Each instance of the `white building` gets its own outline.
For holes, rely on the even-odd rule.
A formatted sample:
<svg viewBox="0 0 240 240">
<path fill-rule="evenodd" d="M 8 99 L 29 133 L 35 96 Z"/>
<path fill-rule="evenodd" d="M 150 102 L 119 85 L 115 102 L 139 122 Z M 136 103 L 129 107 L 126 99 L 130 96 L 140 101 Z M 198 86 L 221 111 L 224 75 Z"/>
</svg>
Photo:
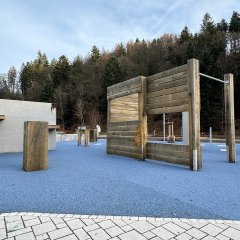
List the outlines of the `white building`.
<svg viewBox="0 0 240 240">
<path fill-rule="evenodd" d="M 50 103 L 23 101 L 14 100 L 0 99 L 0 153 L 15 152 L 23 152 L 24 122 L 27 121 L 47 121 L 49 125 L 49 138 L 48 140 L 49 150 L 55 149 L 56 145 L 56 109 L 52 108 L 52 104 Z"/>
</svg>

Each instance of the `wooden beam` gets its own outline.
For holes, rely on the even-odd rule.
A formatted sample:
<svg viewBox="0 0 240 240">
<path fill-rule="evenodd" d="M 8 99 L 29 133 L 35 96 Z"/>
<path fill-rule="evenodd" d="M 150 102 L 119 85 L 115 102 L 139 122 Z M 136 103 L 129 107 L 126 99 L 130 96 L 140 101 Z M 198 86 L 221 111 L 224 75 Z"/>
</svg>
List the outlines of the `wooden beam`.
<svg viewBox="0 0 240 240">
<path fill-rule="evenodd" d="M 0 115 L 0 120 L 5 120 L 5 115 Z"/>
<path fill-rule="evenodd" d="M 26 171 L 33 171 L 47 169 L 48 167 L 48 122 L 32 121 L 27 121 L 29 122 L 24 122 L 24 135 L 23 156 L 23 169 Z"/>
<path fill-rule="evenodd" d="M 202 168 L 201 150 L 200 139 L 200 84 L 199 65 L 199 61 L 195 59 L 191 59 L 189 60 L 188 61 L 188 73 L 189 95 L 189 144 L 190 164 L 190 168 L 196 171 Z"/>
<path fill-rule="evenodd" d="M 48 129 L 59 129 L 61 127 L 58 125 L 48 125 Z"/>
<path fill-rule="evenodd" d="M 228 84 L 225 84 L 224 88 L 225 100 L 225 128 L 226 140 L 227 156 L 228 162 L 233 163 L 235 163 L 236 159 L 235 137 L 235 126 L 234 107 L 234 85 L 233 74 L 225 74 L 224 76 L 224 80 L 228 82 Z"/>
</svg>

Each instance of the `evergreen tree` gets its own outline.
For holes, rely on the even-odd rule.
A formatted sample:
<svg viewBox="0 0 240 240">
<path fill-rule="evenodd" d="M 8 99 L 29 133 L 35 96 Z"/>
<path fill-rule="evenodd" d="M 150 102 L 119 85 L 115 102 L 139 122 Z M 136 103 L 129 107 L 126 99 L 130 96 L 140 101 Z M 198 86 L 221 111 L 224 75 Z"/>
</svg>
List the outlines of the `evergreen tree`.
<svg viewBox="0 0 240 240">
<path fill-rule="evenodd" d="M 234 11 L 231 18 L 229 26 L 229 32 L 233 32 L 240 33 L 240 15 L 239 13 Z"/>
</svg>

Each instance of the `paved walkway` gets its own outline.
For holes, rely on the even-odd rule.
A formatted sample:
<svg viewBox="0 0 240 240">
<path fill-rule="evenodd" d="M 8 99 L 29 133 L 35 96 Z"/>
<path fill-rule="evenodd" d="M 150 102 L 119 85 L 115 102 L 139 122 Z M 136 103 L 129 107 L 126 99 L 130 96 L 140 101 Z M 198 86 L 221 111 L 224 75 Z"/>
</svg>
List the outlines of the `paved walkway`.
<svg viewBox="0 0 240 240">
<path fill-rule="evenodd" d="M 221 240 L 240 239 L 240 221 L 216 220 L 206 220 L 167 218 L 154 218 L 138 217 L 116 216 L 96 216 L 82 215 L 58 214 L 24 213 L 4 213 L 0 215 L 0 240 L 6 239 L 11 240 L 53 240 L 57 239 L 66 240 L 106 240 L 110 239 L 115 240 L 144 240 L 148 239 L 155 240 L 166 240 L 170 239 L 180 240 L 199 239 L 210 240 L 214 239 Z"/>
</svg>

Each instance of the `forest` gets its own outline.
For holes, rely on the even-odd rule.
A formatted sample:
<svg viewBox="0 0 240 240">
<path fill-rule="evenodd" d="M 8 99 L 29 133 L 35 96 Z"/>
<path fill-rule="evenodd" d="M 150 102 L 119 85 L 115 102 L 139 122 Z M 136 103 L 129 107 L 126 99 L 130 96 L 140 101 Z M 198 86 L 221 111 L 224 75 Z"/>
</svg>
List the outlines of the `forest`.
<svg viewBox="0 0 240 240">
<path fill-rule="evenodd" d="M 205 14 L 198 32 L 193 34 L 187 26 L 177 35 L 167 33 L 152 40 L 142 39 L 129 40 L 126 44 L 117 42 L 113 50 L 100 50 L 97 46 L 93 46 L 90 53 L 83 58 L 76 54 L 76 58 L 71 61 L 64 55 L 50 61 L 45 53 L 38 51 L 36 59 L 23 63 L 19 72 L 13 65 L 7 73 L 0 75 L 0 98 L 25 100 L 27 101 L 50 102 L 57 108 L 57 122 L 65 131 L 73 131 L 77 126 L 86 125 L 93 127 L 98 123 L 104 130 L 106 126 L 107 104 L 106 94 L 107 87 L 120 82 L 140 75 L 148 76 L 186 63 L 188 59 L 195 58 L 200 60 L 200 72 L 222 79 L 225 73 L 234 73 L 235 107 L 236 123 L 240 118 L 240 13 L 234 11 L 229 21 L 223 19 L 219 22 L 215 22 L 208 13 Z M 201 132 L 208 131 L 209 126 L 214 126 L 214 130 L 220 133 L 224 131 L 224 99 L 223 84 L 201 78 Z"/>
</svg>

